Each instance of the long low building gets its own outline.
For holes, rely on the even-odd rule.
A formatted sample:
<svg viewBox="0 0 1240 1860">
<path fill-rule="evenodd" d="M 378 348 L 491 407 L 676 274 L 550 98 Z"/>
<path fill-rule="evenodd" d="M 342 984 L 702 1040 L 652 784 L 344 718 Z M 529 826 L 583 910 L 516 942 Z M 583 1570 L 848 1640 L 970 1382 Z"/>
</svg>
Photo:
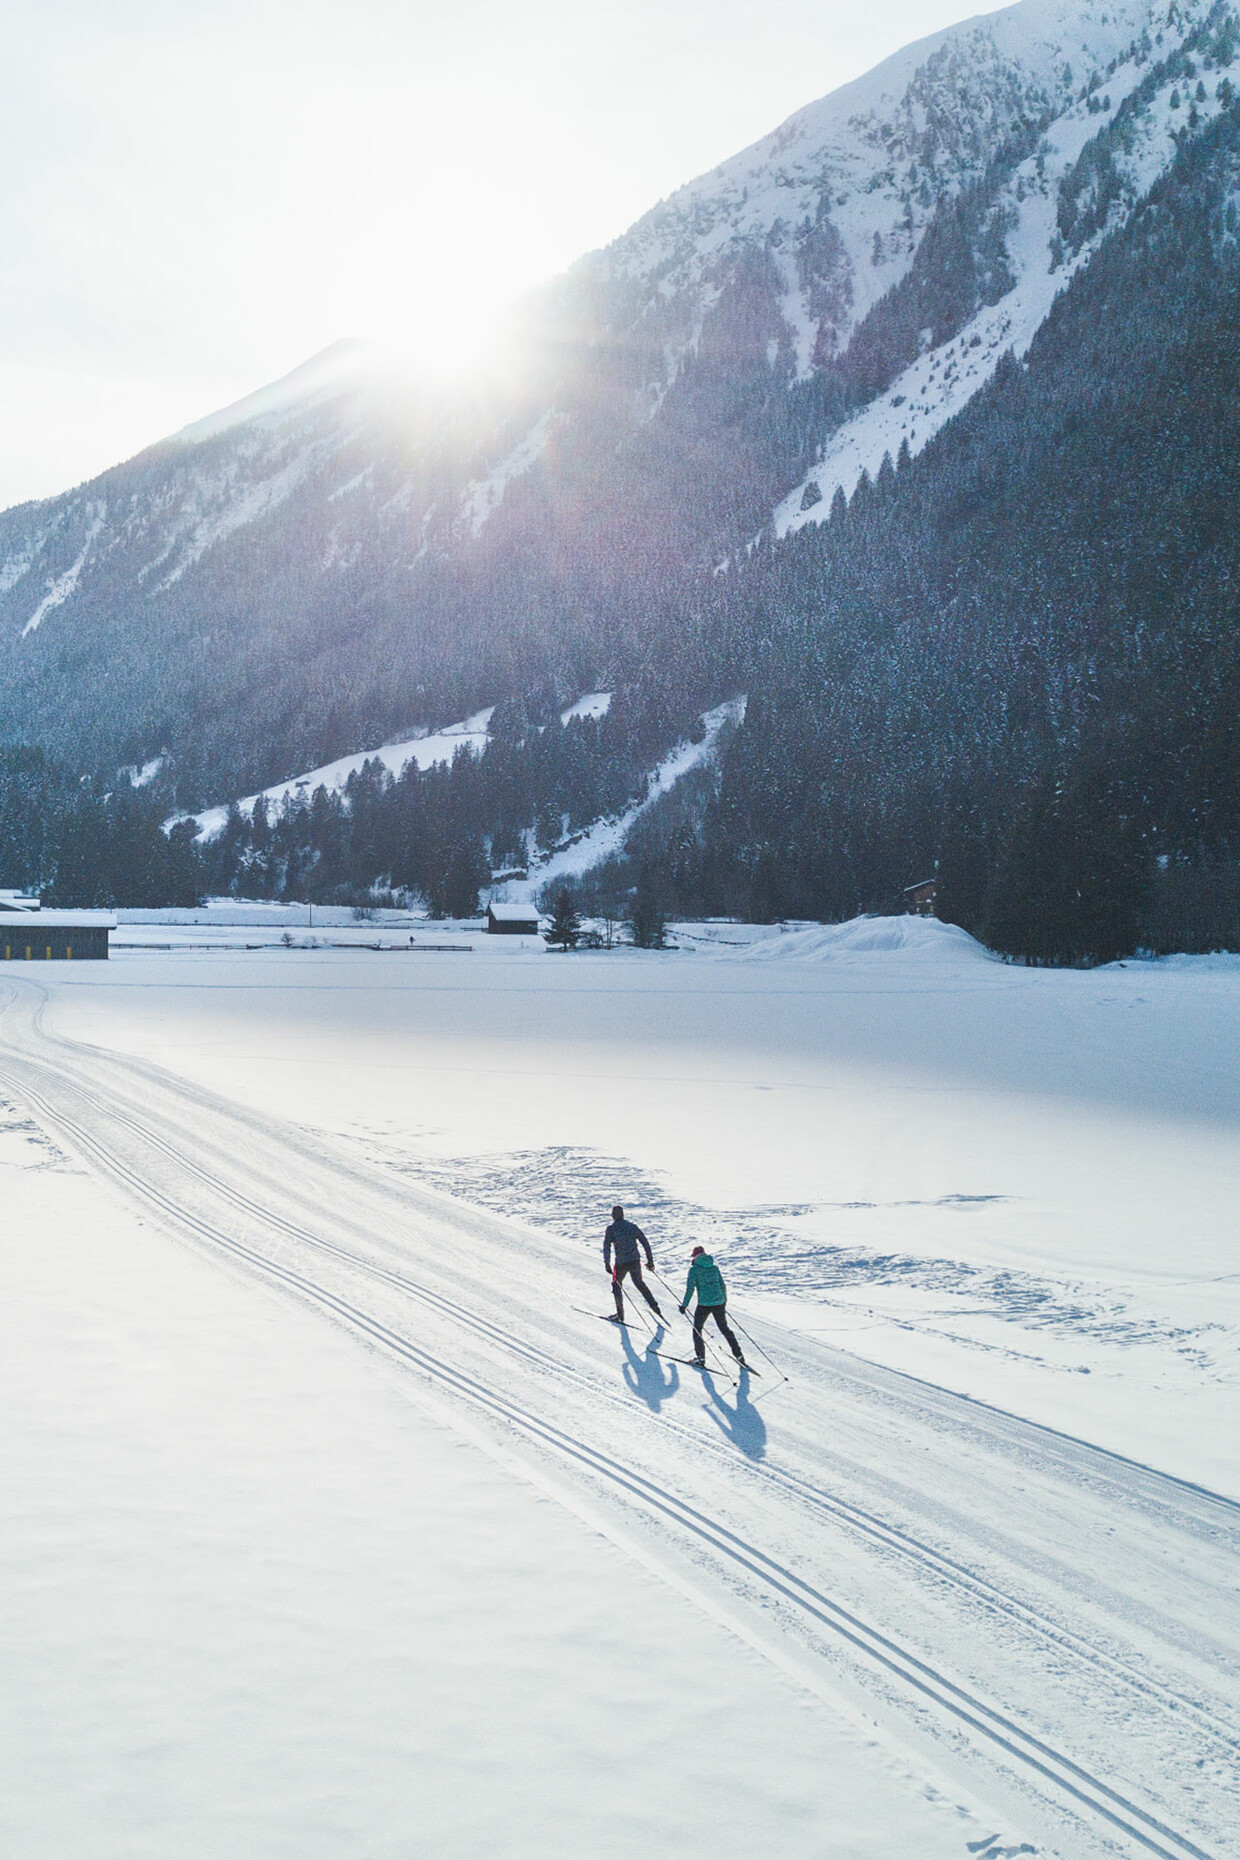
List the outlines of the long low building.
<svg viewBox="0 0 1240 1860">
<path fill-rule="evenodd" d="M 113 913 L 90 910 L 0 910 L 0 955 L 5 961 L 62 960 L 96 960 L 109 958 L 109 933 L 116 927 L 117 919 Z"/>
</svg>

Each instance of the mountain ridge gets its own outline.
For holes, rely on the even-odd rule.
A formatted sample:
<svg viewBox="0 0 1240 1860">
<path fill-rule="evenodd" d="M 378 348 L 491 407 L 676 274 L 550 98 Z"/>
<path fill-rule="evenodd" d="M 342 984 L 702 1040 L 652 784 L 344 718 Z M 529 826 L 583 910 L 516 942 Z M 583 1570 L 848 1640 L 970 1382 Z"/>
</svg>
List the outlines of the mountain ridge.
<svg viewBox="0 0 1240 1860">
<path fill-rule="evenodd" d="M 679 190 L 530 300 L 513 330 L 513 368 L 456 397 L 373 373 L 334 349 L 68 493 L 0 515 L 0 691 L 9 739 L 34 741 L 94 772 L 162 757 L 180 805 L 197 808 L 535 688 L 559 698 L 640 680 L 697 624 L 699 573 L 741 560 L 755 537 L 816 522 L 905 439 L 916 450 L 981 387 L 1008 348 L 1031 340 L 1057 293 L 1141 194 L 1137 185 L 1065 260 L 1014 343 L 1002 305 L 1036 274 L 1036 250 L 1015 278 L 1010 243 L 1014 192 L 1041 166 L 1039 211 L 1056 213 L 1073 149 L 1048 177 L 1043 142 L 1057 123 L 1086 145 L 1120 115 L 1147 72 L 1221 13 L 1218 7 L 1023 0 L 911 45 Z M 893 391 L 918 408 L 859 446 L 857 419 L 874 424 Z M 702 655 L 689 710 L 729 695 Z M 993 310 L 980 352 L 944 356 Z M 1146 188 L 1175 154 L 1167 133 Z"/>
</svg>

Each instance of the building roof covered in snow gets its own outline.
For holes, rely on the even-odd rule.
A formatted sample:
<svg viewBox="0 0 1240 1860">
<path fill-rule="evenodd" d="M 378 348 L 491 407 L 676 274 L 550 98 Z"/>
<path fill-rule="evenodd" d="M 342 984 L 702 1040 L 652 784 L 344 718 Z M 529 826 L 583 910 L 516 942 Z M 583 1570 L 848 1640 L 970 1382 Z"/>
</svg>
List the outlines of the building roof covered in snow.
<svg viewBox="0 0 1240 1860">
<path fill-rule="evenodd" d="M 32 935 L 43 929 L 58 929 L 86 927 L 112 930 L 117 927 L 116 913 L 94 910 L 45 910 L 27 907 L 11 908 L 4 896 L 0 893 L 0 927 L 18 929 Z"/>
<path fill-rule="evenodd" d="M 489 903 L 487 909 L 487 931 L 505 931 L 509 933 L 537 933 L 539 926 L 539 913 L 534 905 L 527 903 Z"/>
</svg>

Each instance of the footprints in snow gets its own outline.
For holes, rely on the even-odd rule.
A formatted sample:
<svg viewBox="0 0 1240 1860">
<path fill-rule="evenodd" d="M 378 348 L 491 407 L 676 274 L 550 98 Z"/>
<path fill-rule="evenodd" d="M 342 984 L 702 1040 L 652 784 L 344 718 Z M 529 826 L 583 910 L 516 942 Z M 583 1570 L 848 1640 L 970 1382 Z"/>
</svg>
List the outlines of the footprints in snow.
<svg viewBox="0 0 1240 1860">
<path fill-rule="evenodd" d="M 10 1167 L 33 1171 L 50 1170 L 66 1173 L 81 1173 L 65 1154 L 20 1107 L 7 1100 L 0 1099 L 0 1167 Z"/>
<path fill-rule="evenodd" d="M 601 1236 L 600 1213 L 618 1199 L 656 1225 L 662 1255 L 677 1258 L 699 1241 L 713 1251 L 725 1251 L 736 1290 L 776 1291 L 808 1299 L 885 1287 L 967 1302 L 967 1309 L 1025 1329 L 1120 1345 L 1160 1344 L 1190 1355 L 1200 1350 L 1197 1334 L 1130 1317 L 1114 1298 L 1103 1301 L 1088 1288 L 1038 1278 L 1029 1273 L 977 1266 L 951 1257 L 918 1257 L 859 1244 L 830 1244 L 805 1235 L 802 1223 L 809 1218 L 882 1210 L 884 1204 L 867 1201 L 832 1204 L 776 1204 L 729 1210 L 709 1209 L 668 1194 L 660 1181 L 624 1159 L 576 1145 L 458 1158 L 422 1158 L 371 1130 L 358 1135 L 381 1166 L 579 1241 Z M 961 1211 L 1007 1201 L 1007 1196 L 959 1192 L 904 1206 Z M 973 1349 L 990 1348 L 970 1332 L 957 1340 Z"/>
</svg>

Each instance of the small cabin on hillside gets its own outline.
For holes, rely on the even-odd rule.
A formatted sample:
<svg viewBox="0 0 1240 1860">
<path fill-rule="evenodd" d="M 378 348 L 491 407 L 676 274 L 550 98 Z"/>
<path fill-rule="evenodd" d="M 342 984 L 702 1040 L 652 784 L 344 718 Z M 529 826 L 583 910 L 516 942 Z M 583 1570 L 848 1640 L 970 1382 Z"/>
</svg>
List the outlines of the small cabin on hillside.
<svg viewBox="0 0 1240 1860">
<path fill-rule="evenodd" d="M 487 908 L 486 919 L 486 931 L 492 934 L 527 935 L 537 935 L 539 931 L 539 916 L 535 907 L 528 904 L 490 903 Z"/>
<path fill-rule="evenodd" d="M 937 882 L 935 878 L 928 878 L 905 888 L 903 894 L 906 914 L 934 916 L 936 912 L 936 900 Z"/>
<path fill-rule="evenodd" d="M 39 908 L 10 908 L 0 899 L 0 959 L 8 961 L 63 960 L 106 960 L 109 955 L 109 932 L 116 927 L 117 919 L 112 913 L 87 910 L 46 911 Z"/>
</svg>

